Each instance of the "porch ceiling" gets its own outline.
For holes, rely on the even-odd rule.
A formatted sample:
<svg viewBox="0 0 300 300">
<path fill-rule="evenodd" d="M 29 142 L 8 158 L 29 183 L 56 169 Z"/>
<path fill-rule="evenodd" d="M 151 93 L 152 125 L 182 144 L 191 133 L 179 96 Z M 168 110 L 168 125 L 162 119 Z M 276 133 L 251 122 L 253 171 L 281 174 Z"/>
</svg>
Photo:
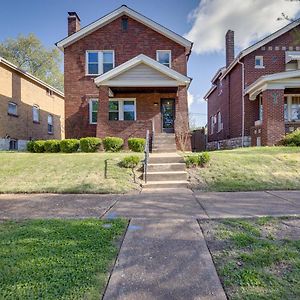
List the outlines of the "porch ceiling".
<svg viewBox="0 0 300 300">
<path fill-rule="evenodd" d="M 111 87 L 112 92 L 115 93 L 145 93 L 143 94 L 152 93 L 177 93 L 178 88 L 176 87 Z"/>
</svg>

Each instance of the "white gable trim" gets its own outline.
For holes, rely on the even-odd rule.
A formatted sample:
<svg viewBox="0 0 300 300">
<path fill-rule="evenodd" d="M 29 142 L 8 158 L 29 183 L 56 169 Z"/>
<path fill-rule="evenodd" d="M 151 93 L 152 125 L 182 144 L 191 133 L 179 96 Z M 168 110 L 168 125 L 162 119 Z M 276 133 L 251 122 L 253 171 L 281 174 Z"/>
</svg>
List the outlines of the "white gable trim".
<svg viewBox="0 0 300 300">
<path fill-rule="evenodd" d="M 300 24 L 300 19 L 297 20 L 292 22 L 268 36 L 260 41 L 249 47 L 240 52 L 239 54 L 232 62 L 221 77 L 222 80 L 234 67 L 239 61 L 239 60 L 252 52 L 256 50 L 275 39 L 279 37 L 287 32 L 291 30 Z"/>
<path fill-rule="evenodd" d="M 255 100 L 258 94 L 268 89 L 282 89 L 287 88 L 300 87 L 300 70 L 295 70 L 297 71 L 290 71 L 277 73 L 269 75 L 262 76 L 252 84 L 245 90 L 245 95 L 249 93 L 249 99 L 251 100 Z"/>
<path fill-rule="evenodd" d="M 137 56 L 113 69 L 108 72 L 101 75 L 95 78 L 94 81 L 97 86 L 103 85 L 116 86 L 169 86 L 188 85 L 191 80 L 189 77 L 185 76 L 170 68 L 165 66 L 158 62 L 143 54 Z M 169 77 L 170 77 L 170 81 L 166 82 L 166 81 L 161 82 L 159 81 L 152 80 L 140 82 L 125 81 L 123 82 L 117 81 L 119 82 L 114 82 L 113 78 L 133 68 L 142 63 L 143 63 L 156 70 Z"/>
<path fill-rule="evenodd" d="M 208 100 L 208 98 L 217 87 L 216 85 L 213 85 L 205 95 L 203 98 L 204 100 Z"/>
<path fill-rule="evenodd" d="M 159 24 L 131 9 L 124 5 L 119 8 L 115 10 L 94 22 L 84 27 L 77 32 L 67 37 L 56 43 L 57 47 L 63 51 L 64 51 L 64 48 L 80 39 L 123 15 L 126 15 L 145 25 L 176 42 L 180 44 L 189 50 L 190 50 L 192 46 L 192 42 L 179 35 Z"/>
</svg>

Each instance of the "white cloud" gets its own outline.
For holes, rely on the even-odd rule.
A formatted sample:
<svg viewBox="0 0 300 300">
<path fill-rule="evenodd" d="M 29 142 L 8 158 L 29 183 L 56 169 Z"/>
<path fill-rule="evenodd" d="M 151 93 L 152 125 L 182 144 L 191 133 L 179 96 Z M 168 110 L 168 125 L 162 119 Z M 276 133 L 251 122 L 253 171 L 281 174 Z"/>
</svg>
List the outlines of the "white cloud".
<svg viewBox="0 0 300 300">
<path fill-rule="evenodd" d="M 253 42 L 277 30 L 287 24 L 289 21 L 278 21 L 277 18 L 283 13 L 294 19 L 300 11 L 300 4 L 298 1 L 276 0 L 232 0 L 228 1 L 224 0 L 201 0 L 197 8 L 189 14 L 189 18 L 193 23 L 191 30 L 185 35 L 188 39 L 194 42 L 194 52 L 199 53 L 223 51 L 225 43 L 224 37 L 227 30 L 231 29 L 235 31 L 235 45 L 240 48 L 246 48 Z"/>
<path fill-rule="evenodd" d="M 187 95 L 188 99 L 188 105 L 189 107 L 193 104 L 195 99 L 193 94 L 189 93 L 191 92 L 189 90 Z"/>
</svg>

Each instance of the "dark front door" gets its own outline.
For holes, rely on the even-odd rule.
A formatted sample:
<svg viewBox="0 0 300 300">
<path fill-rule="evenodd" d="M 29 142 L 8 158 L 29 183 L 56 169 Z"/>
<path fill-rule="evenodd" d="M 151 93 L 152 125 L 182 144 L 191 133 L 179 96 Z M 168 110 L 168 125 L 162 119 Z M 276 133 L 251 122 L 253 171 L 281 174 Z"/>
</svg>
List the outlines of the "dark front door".
<svg viewBox="0 0 300 300">
<path fill-rule="evenodd" d="M 173 133 L 174 131 L 174 127 L 175 107 L 175 100 L 173 99 L 161 99 L 161 106 L 162 126 L 162 131 L 168 133 Z"/>
</svg>

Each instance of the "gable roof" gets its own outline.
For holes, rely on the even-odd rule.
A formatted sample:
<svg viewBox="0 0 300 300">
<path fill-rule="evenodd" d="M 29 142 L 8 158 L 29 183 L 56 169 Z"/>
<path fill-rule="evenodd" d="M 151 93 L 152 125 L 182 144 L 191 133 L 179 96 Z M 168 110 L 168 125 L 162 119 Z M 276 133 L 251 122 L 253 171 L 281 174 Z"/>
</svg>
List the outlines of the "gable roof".
<svg viewBox="0 0 300 300">
<path fill-rule="evenodd" d="M 192 46 L 192 42 L 179 35 L 163 26 L 157 23 L 141 14 L 126 6 L 127 5 L 122 5 L 122 6 L 92 23 L 84 27 L 78 31 L 56 43 L 57 47 L 63 51 L 64 51 L 64 48 L 80 39 L 98 29 L 102 27 L 123 15 L 125 15 L 149 27 L 155 31 L 165 36 L 183 46 L 189 51 L 191 50 Z"/>
<path fill-rule="evenodd" d="M 21 69 L 7 60 L 0 56 L 0 65 L 1 63 L 13 70 L 19 73 L 37 83 L 50 90 L 54 92 L 60 96 L 64 98 L 64 93 L 50 85 L 36 77 L 29 73 Z"/>
<path fill-rule="evenodd" d="M 191 81 L 190 78 L 162 64 L 143 54 L 141 54 L 128 61 L 99 76 L 94 79 L 95 84 L 98 86 L 102 85 L 117 86 L 123 85 L 124 86 L 168 86 L 189 85 Z M 171 79 L 168 81 L 156 81 L 150 78 L 147 81 L 143 80 L 136 80 L 119 82 L 113 82 L 113 79 L 122 74 L 141 64 L 144 64 L 166 76 Z"/>
<path fill-rule="evenodd" d="M 285 26 L 266 37 L 245 49 L 241 51 L 238 55 L 231 63 L 226 69 L 221 78 L 222 79 L 231 71 L 241 58 L 242 58 L 256 50 L 268 43 L 284 34 L 289 31 L 293 29 L 300 24 L 300 18 L 296 20 L 292 22 L 291 22 Z"/>
</svg>

